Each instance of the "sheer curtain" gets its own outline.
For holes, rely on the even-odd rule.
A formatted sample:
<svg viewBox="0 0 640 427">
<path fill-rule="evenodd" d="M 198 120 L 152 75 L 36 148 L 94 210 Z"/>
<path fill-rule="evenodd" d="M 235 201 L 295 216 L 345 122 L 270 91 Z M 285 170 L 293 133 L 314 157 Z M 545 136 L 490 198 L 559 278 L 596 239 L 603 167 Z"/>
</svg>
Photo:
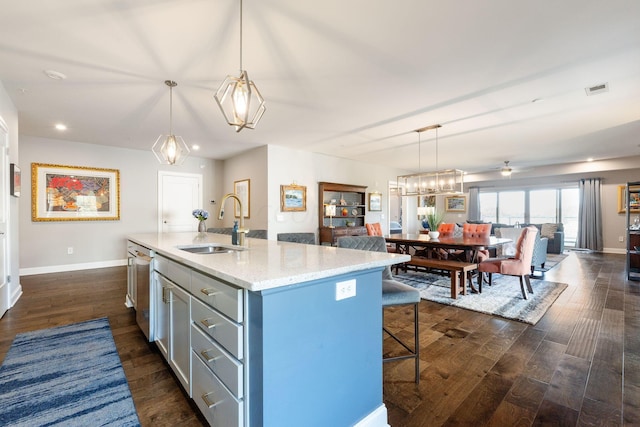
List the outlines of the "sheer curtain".
<svg viewBox="0 0 640 427">
<path fill-rule="evenodd" d="M 468 216 L 468 220 L 477 221 L 481 220 L 479 201 L 479 187 L 469 187 L 469 195 Z"/>
<path fill-rule="evenodd" d="M 599 251 L 603 250 L 602 216 L 601 205 L 601 178 L 594 178 L 592 179 L 584 179 L 579 181 L 579 195 L 580 201 L 578 217 L 578 230 L 576 242 L 576 247 Z"/>
</svg>

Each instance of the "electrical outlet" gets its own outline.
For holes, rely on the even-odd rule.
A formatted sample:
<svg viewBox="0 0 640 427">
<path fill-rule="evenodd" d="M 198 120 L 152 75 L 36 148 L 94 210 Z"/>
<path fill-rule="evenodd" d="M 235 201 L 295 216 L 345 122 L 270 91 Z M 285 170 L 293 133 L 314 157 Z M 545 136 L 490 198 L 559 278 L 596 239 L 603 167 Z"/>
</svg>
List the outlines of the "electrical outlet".
<svg viewBox="0 0 640 427">
<path fill-rule="evenodd" d="M 73 254 L 74 250 L 74 248 L 72 247 L 68 247 L 67 250 L 67 254 L 69 255 Z"/>
<path fill-rule="evenodd" d="M 624 236 L 619 236 L 619 242 L 623 242 L 624 240 Z"/>
<path fill-rule="evenodd" d="M 357 296 L 356 295 L 356 280 L 355 279 L 339 282 L 336 283 L 336 301 L 337 301 Z"/>
</svg>

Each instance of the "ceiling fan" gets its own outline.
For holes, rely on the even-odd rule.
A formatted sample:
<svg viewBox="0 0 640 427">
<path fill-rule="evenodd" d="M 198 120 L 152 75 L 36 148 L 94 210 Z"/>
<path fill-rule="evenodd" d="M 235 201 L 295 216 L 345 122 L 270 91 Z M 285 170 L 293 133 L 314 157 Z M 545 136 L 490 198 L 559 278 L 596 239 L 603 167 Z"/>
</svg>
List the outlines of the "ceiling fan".
<svg viewBox="0 0 640 427">
<path fill-rule="evenodd" d="M 504 161 L 504 165 L 500 170 L 501 175 L 504 177 L 510 177 L 513 171 L 513 170 L 509 165 L 509 161 Z"/>
</svg>

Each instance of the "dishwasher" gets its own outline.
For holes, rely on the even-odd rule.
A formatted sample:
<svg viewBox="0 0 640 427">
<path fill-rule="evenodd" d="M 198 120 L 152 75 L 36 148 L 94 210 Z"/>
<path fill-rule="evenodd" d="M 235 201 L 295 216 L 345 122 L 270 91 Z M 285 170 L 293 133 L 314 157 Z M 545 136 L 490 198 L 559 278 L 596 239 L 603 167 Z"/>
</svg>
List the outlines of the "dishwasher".
<svg viewBox="0 0 640 427">
<path fill-rule="evenodd" d="M 153 307 L 151 295 L 151 283 L 153 251 L 144 247 L 128 241 L 128 253 L 131 258 L 131 264 L 132 270 L 131 275 L 134 280 L 135 294 L 136 322 L 143 332 L 149 341 L 153 341 L 153 326 L 151 320 L 153 313 Z"/>
</svg>

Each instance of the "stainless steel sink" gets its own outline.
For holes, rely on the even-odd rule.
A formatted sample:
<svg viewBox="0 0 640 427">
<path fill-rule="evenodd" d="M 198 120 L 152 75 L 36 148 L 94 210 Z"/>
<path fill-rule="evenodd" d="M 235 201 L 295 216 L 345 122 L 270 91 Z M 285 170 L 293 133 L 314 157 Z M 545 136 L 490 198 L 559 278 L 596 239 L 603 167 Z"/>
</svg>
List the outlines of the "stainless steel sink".
<svg viewBox="0 0 640 427">
<path fill-rule="evenodd" d="M 177 248 L 191 253 L 200 254 L 208 254 L 229 253 L 237 251 L 241 251 L 245 249 L 242 247 L 229 246 L 209 243 L 209 244 L 196 245 L 192 245 L 178 246 Z"/>
</svg>

